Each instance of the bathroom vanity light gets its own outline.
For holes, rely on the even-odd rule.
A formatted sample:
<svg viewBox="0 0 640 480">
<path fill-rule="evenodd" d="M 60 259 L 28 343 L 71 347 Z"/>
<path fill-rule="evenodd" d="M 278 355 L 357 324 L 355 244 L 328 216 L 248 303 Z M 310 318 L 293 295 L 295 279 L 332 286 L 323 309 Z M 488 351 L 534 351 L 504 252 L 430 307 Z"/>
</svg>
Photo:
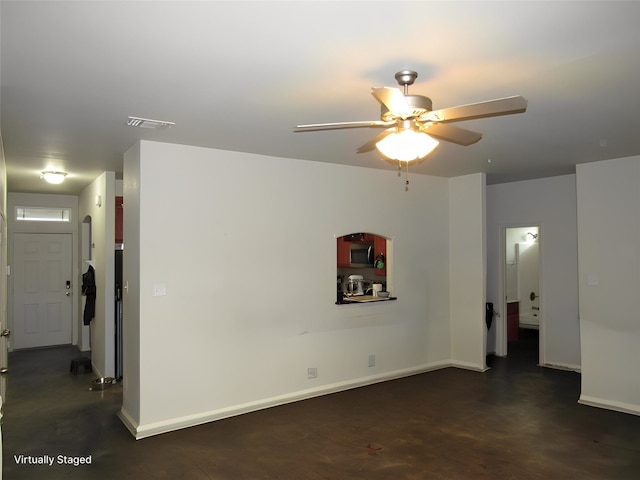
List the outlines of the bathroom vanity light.
<svg viewBox="0 0 640 480">
<path fill-rule="evenodd" d="M 65 179 L 67 173 L 59 171 L 43 171 L 41 175 L 41 179 L 43 179 L 49 183 L 54 184 L 61 184 Z"/>
</svg>

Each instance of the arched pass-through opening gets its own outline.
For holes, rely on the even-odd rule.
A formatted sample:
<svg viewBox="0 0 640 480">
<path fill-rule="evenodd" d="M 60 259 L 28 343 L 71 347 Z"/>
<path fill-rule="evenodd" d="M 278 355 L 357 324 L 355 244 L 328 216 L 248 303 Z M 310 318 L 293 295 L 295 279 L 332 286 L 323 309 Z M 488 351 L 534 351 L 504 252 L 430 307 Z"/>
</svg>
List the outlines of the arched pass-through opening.
<svg viewBox="0 0 640 480">
<path fill-rule="evenodd" d="M 391 298 L 392 292 L 390 256 L 391 250 L 390 240 L 383 236 L 366 232 L 356 232 L 341 236 L 336 238 L 337 258 L 337 295 L 336 300 L 337 304 L 356 301 L 377 301 Z"/>
</svg>

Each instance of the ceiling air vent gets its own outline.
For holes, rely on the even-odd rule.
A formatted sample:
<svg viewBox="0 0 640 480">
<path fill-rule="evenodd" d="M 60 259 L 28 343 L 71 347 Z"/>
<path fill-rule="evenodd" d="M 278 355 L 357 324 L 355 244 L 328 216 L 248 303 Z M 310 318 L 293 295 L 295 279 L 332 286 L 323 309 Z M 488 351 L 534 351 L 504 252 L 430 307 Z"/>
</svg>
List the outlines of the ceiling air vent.
<svg viewBox="0 0 640 480">
<path fill-rule="evenodd" d="M 135 117 L 129 116 L 127 120 L 127 125 L 133 127 L 145 128 L 150 129 L 167 128 L 176 124 L 168 121 L 157 120 Z"/>
</svg>

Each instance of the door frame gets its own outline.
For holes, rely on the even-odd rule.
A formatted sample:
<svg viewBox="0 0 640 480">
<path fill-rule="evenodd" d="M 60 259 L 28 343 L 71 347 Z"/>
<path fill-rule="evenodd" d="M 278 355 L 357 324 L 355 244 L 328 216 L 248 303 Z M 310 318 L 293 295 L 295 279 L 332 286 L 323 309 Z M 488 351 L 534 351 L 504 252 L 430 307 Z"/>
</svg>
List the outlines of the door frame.
<svg viewBox="0 0 640 480">
<path fill-rule="evenodd" d="M 499 246 L 499 262 L 498 291 L 500 302 L 500 311 L 503 312 L 499 322 L 496 322 L 496 355 L 501 356 L 508 356 L 507 325 L 506 271 L 506 234 L 508 229 L 515 228 L 538 227 L 538 242 L 539 256 L 538 260 L 539 274 L 538 276 L 540 317 L 538 335 L 539 340 L 538 365 L 545 365 L 545 330 L 546 314 L 544 304 L 545 299 L 543 282 L 544 278 L 543 266 L 544 244 L 543 226 L 541 222 L 519 222 L 500 225 Z"/>
<path fill-rule="evenodd" d="M 72 235 L 72 285 L 74 292 L 72 299 L 72 344 L 77 346 L 79 325 L 79 297 L 80 283 L 78 247 L 78 197 L 66 195 L 16 193 L 9 192 L 7 198 L 8 202 L 6 223 L 7 233 L 7 280 L 7 310 L 9 329 L 13 328 L 13 277 L 11 269 L 13 257 L 14 239 L 14 233 L 41 233 L 46 234 L 67 233 Z M 15 209 L 19 206 L 29 206 L 40 207 L 47 206 L 71 208 L 71 222 L 25 222 L 16 220 Z M 13 351 L 11 339 L 9 340 L 9 352 Z"/>
<path fill-rule="evenodd" d="M 10 332 L 10 328 L 8 321 L 8 297 L 9 293 L 7 272 L 8 258 L 8 246 L 7 224 L 4 212 L 0 212 L 0 308 L 0 331 L 6 331 Z M 0 368 L 4 369 L 8 369 L 8 353 L 10 345 L 10 334 L 8 336 L 4 335 L 0 336 Z M 0 373 L 0 420 L 2 415 L 1 408 L 2 399 L 5 399 L 6 383 L 6 378 L 4 374 Z M 3 467 L 0 460 L 0 468 Z"/>
</svg>

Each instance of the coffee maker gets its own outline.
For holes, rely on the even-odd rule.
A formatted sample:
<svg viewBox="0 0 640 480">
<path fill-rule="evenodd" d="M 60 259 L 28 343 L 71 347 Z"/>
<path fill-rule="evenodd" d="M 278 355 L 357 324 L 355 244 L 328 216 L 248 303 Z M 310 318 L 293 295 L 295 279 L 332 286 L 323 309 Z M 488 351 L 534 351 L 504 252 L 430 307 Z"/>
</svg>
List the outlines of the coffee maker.
<svg viewBox="0 0 640 480">
<path fill-rule="evenodd" d="M 347 296 L 364 295 L 364 279 L 362 275 L 350 275 L 347 280 L 346 285 L 346 292 Z"/>
</svg>

